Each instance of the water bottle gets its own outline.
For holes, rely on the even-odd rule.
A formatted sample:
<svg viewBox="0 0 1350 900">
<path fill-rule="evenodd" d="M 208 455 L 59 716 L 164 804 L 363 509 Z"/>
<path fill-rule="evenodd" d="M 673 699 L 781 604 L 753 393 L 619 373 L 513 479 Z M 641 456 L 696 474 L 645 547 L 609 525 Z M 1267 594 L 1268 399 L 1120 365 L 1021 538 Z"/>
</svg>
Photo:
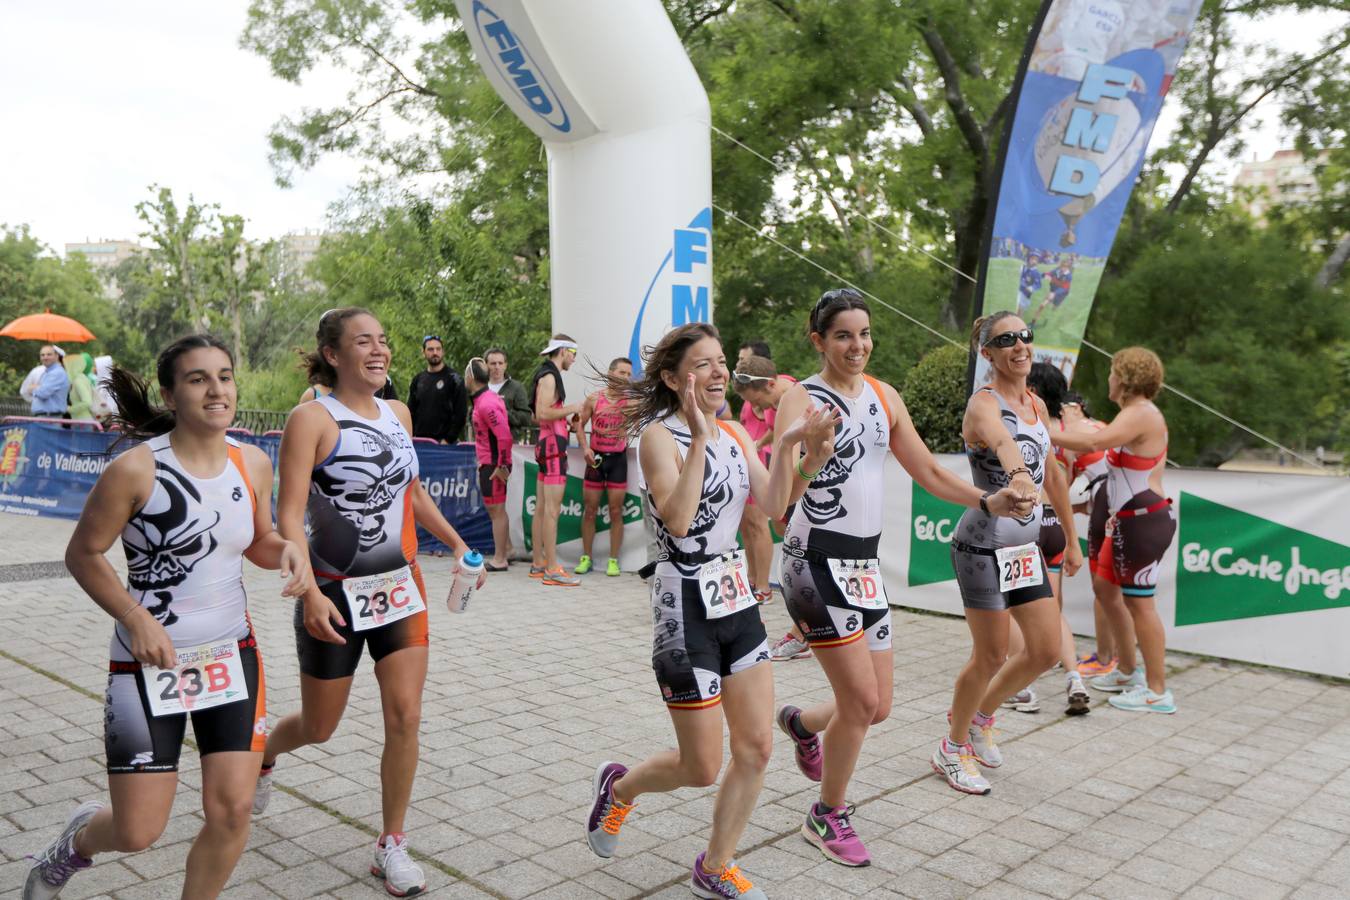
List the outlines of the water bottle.
<svg viewBox="0 0 1350 900">
<path fill-rule="evenodd" d="M 471 550 L 460 559 L 459 568 L 447 598 L 447 605 L 450 612 L 461 613 L 465 611 L 472 595 L 474 594 L 479 577 L 484 570 L 484 562 L 481 554 Z"/>
</svg>

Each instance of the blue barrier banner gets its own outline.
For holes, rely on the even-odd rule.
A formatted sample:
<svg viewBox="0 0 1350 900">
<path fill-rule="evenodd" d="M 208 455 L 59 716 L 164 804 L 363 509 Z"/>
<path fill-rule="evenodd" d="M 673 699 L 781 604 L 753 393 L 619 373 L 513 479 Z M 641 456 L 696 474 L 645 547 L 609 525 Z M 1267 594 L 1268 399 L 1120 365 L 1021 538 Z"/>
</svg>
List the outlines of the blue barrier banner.
<svg viewBox="0 0 1350 900">
<path fill-rule="evenodd" d="M 118 434 L 62 428 L 53 424 L 25 423 L 3 428 L 0 437 L 0 511 L 16 514 L 79 518 L 90 490 L 116 454 L 109 452 Z M 449 522 L 470 546 L 487 555 L 492 552 L 492 529 L 478 489 L 473 447 L 416 445 L 423 486 Z M 239 441 L 262 448 L 276 466 L 280 439 L 276 436 L 236 436 Z M 441 542 L 418 527 L 419 552 L 448 551 Z M 116 452 L 135 446 L 125 441 Z"/>
<path fill-rule="evenodd" d="M 1145 151 L 1202 0 L 1047 0 L 1033 29 L 1012 93 L 1015 104 L 1000 150 L 997 186 L 976 289 L 976 308 L 984 316 L 1003 309 L 1015 311 L 1036 331 L 1035 359 L 1056 365 L 1071 380 L 1095 295 L 1121 219 L 1144 158 Z M 987 361 L 974 355 L 973 384 L 976 388 L 989 380 Z"/>
</svg>

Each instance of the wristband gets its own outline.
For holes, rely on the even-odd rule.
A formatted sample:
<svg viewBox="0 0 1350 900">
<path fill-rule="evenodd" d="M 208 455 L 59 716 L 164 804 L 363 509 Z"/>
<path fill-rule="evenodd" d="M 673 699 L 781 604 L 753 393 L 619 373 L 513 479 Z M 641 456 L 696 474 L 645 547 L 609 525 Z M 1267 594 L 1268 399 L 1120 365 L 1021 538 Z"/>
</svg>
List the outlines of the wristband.
<svg viewBox="0 0 1350 900">
<path fill-rule="evenodd" d="M 137 609 L 141 607 L 140 603 L 133 602 L 133 604 L 127 608 L 124 612 L 116 617 L 115 621 L 121 623 L 126 616 Z"/>
<path fill-rule="evenodd" d="M 979 500 L 979 507 L 986 516 L 992 517 L 992 515 L 987 504 L 987 501 L 992 492 L 987 492 L 981 496 Z"/>
<path fill-rule="evenodd" d="M 1016 475 L 1024 473 L 1030 475 L 1030 469 L 1024 466 L 1012 469 L 1008 473 L 1009 480 Z"/>
<path fill-rule="evenodd" d="M 815 472 L 809 473 L 803 470 L 802 465 L 802 459 L 799 459 L 796 464 L 795 469 L 798 476 L 809 482 L 819 475 L 821 470 L 817 469 Z"/>
</svg>

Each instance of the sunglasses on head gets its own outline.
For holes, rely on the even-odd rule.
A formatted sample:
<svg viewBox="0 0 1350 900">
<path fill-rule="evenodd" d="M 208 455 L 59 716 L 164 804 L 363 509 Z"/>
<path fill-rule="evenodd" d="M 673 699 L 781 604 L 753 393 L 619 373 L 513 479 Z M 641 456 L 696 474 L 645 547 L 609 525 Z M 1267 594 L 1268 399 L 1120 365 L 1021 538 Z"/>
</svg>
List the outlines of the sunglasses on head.
<svg viewBox="0 0 1350 900">
<path fill-rule="evenodd" d="M 1030 328 L 1025 328 L 1019 331 L 1010 331 L 1002 333 L 989 339 L 983 346 L 988 347 L 995 347 L 1004 349 L 1014 347 L 1019 340 L 1028 345 L 1032 345 L 1034 338 L 1034 331 Z"/>
<path fill-rule="evenodd" d="M 739 372 L 733 372 L 732 377 L 737 385 L 747 385 L 761 381 L 767 381 L 771 380 L 771 376 L 757 376 Z"/>
<path fill-rule="evenodd" d="M 430 334 L 432 335 L 425 335 L 423 339 L 423 343 L 424 347 L 429 341 L 433 341 L 442 342 L 442 341 L 439 335 Z"/>
</svg>

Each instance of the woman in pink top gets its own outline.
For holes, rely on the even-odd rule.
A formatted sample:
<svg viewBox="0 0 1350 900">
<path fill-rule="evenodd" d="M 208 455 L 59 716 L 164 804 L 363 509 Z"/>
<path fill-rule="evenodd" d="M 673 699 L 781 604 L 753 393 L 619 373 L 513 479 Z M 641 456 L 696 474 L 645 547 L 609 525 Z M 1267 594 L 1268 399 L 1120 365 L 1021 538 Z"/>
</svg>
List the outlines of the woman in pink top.
<svg viewBox="0 0 1350 900">
<path fill-rule="evenodd" d="M 608 388 L 588 396 L 577 419 L 576 430 L 587 464 L 583 481 L 582 555 L 575 570 L 576 575 L 588 574 L 593 568 L 592 554 L 601 494 L 607 494 L 610 535 L 610 554 L 605 575 L 615 577 L 621 574 L 619 559 L 623 534 L 623 509 L 628 479 L 627 436 L 624 425 L 624 401 L 613 398 Z M 607 372 L 610 378 L 626 382 L 631 380 L 633 367 L 630 358 L 620 357 L 611 361 Z M 590 425 L 589 435 L 584 429 L 588 421 Z"/>
<path fill-rule="evenodd" d="M 486 563 L 487 571 L 504 571 L 508 568 L 509 545 L 509 524 L 505 505 L 512 460 L 512 439 L 505 405 L 500 396 L 489 389 L 489 374 L 483 358 L 472 358 L 465 369 L 465 383 L 472 403 L 472 423 L 475 442 L 480 492 L 492 525 L 495 554 Z"/>
</svg>

